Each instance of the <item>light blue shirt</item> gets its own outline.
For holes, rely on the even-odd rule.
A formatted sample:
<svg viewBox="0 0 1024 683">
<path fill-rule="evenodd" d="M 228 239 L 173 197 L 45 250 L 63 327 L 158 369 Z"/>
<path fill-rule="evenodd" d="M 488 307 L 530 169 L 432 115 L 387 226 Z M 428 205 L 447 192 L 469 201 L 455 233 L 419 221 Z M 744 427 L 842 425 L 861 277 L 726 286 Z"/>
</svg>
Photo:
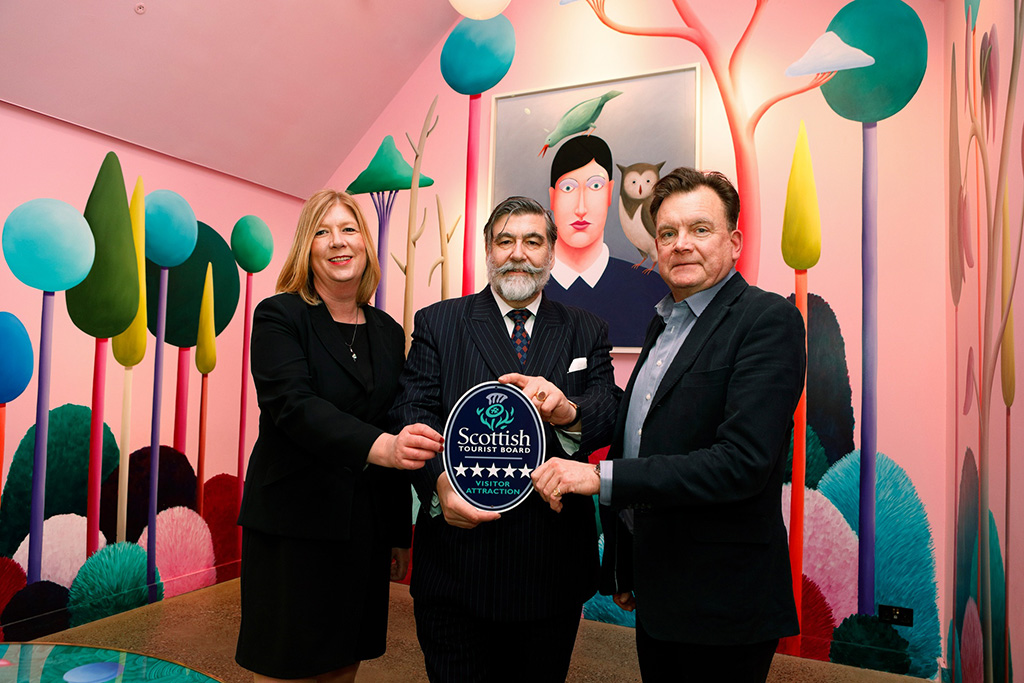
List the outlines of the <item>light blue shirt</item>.
<svg viewBox="0 0 1024 683">
<path fill-rule="evenodd" d="M 733 269 L 721 281 L 678 302 L 669 294 L 656 305 L 657 312 L 665 321 L 666 326 L 659 336 L 635 378 L 626 416 L 622 458 L 638 458 L 642 435 L 642 429 L 654 398 L 667 370 L 679 351 L 699 317 L 729 279 L 737 272 Z M 600 503 L 608 506 L 611 502 L 614 461 L 605 460 L 600 463 Z"/>
</svg>

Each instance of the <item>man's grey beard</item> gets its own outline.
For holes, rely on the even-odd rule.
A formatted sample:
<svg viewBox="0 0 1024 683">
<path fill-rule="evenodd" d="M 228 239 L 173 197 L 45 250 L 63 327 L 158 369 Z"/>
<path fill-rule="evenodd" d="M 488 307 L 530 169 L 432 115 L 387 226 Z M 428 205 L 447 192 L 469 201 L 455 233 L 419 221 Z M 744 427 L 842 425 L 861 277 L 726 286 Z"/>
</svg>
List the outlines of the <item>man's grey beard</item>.
<svg viewBox="0 0 1024 683">
<path fill-rule="evenodd" d="M 550 277 L 550 273 L 553 262 L 553 251 L 547 264 L 540 268 L 532 266 L 528 261 L 507 261 L 500 267 L 496 266 L 490 253 L 486 256 L 488 280 L 491 285 L 503 299 L 509 302 L 519 302 L 532 300 L 546 285 Z M 530 276 L 526 278 L 508 274 L 514 271 L 525 273 Z"/>
</svg>

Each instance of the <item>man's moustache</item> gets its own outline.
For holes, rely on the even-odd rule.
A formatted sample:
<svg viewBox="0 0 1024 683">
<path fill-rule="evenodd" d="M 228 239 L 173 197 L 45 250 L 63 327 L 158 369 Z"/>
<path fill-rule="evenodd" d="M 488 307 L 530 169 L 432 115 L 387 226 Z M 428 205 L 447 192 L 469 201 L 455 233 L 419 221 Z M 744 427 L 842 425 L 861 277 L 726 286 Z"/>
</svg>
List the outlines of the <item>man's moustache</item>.
<svg viewBox="0 0 1024 683">
<path fill-rule="evenodd" d="M 504 274 L 512 272 L 520 272 L 533 275 L 542 273 L 544 269 L 532 266 L 533 265 L 518 263 L 507 263 L 496 269 L 496 274 Z"/>
</svg>

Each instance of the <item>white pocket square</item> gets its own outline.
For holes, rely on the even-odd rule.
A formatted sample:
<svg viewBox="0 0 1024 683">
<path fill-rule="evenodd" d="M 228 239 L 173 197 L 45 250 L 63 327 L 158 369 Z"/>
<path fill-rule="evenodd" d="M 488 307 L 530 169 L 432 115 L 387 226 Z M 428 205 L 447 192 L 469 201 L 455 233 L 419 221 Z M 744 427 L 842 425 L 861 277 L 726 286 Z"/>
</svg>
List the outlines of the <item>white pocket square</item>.
<svg viewBox="0 0 1024 683">
<path fill-rule="evenodd" d="M 571 373 L 577 371 L 582 370 L 587 368 L 587 357 L 580 357 L 572 360 L 569 367 L 568 372 Z"/>
</svg>

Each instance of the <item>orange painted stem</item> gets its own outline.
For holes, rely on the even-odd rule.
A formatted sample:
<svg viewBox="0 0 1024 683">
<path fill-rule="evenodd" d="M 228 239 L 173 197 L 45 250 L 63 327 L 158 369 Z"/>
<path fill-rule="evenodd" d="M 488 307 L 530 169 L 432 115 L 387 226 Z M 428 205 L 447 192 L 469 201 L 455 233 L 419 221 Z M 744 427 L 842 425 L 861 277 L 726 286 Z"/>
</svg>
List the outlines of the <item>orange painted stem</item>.
<svg viewBox="0 0 1024 683">
<path fill-rule="evenodd" d="M 475 258 L 476 222 L 479 169 L 479 138 L 481 111 L 481 94 L 473 94 L 469 98 L 466 181 L 463 258 L 462 292 L 463 296 L 475 293 Z"/>
<path fill-rule="evenodd" d="M 177 379 L 175 403 L 173 442 L 173 448 L 182 454 L 186 454 L 187 442 L 187 412 L 189 375 L 190 347 L 181 347 L 178 354 L 177 365 Z"/>
<path fill-rule="evenodd" d="M 105 380 L 107 350 L 109 346 L 109 339 L 96 338 L 95 343 L 94 366 L 92 393 L 92 402 L 87 483 L 87 523 L 86 556 L 89 557 L 99 549 L 100 523 L 100 500 L 102 480 Z"/>
<path fill-rule="evenodd" d="M 790 557 L 793 582 L 793 592 L 798 615 L 802 618 L 802 581 L 804 525 L 804 501 L 806 474 L 806 435 L 807 427 L 806 382 L 805 376 L 804 388 L 794 415 L 793 450 L 790 526 Z M 795 303 L 803 318 L 805 330 L 805 352 L 807 341 L 807 270 L 795 270 Z"/>
<path fill-rule="evenodd" d="M 202 518 L 203 510 L 203 491 L 205 479 L 205 461 L 208 403 L 208 374 L 203 374 L 201 381 L 201 395 L 199 425 L 198 456 L 196 490 L 196 500 L 197 512 Z"/>
<path fill-rule="evenodd" d="M 246 443 L 245 439 L 246 427 L 250 348 L 249 345 L 251 336 L 252 320 L 252 303 L 253 273 L 246 273 L 246 279 L 244 321 L 242 345 L 242 356 L 239 427 L 237 461 L 237 502 L 240 509 L 244 486 Z M 242 528 L 240 525 L 237 530 L 237 547 L 241 549 Z"/>
</svg>

